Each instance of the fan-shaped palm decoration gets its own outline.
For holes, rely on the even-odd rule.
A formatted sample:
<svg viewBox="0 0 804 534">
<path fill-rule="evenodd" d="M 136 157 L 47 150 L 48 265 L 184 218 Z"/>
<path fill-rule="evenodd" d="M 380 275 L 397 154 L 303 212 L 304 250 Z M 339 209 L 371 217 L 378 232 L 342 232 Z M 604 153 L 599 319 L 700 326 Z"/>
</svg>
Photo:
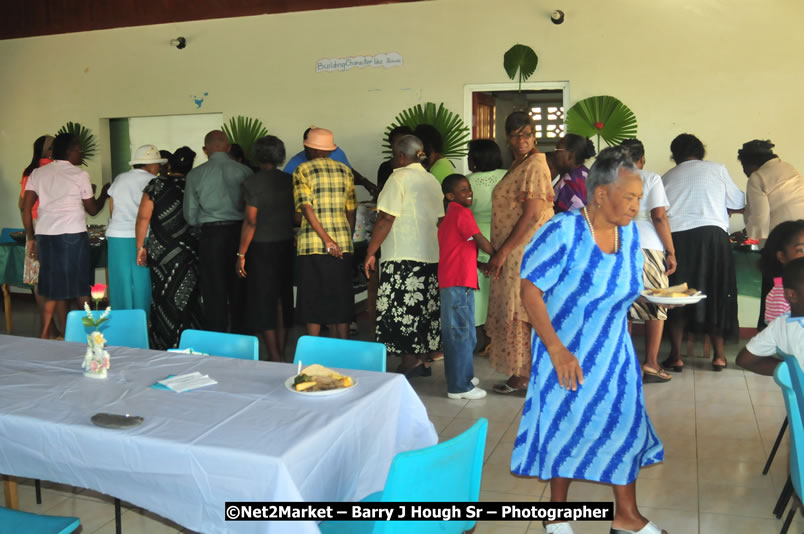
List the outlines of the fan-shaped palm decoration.
<svg viewBox="0 0 804 534">
<path fill-rule="evenodd" d="M 429 101 L 423 106 L 419 104 L 403 111 L 396 116 L 393 123 L 386 128 L 385 140 L 383 153 L 390 154 L 391 148 L 387 140 L 391 130 L 399 126 L 405 125 L 414 129 L 421 124 L 429 124 L 433 126 L 441 133 L 444 146 L 444 157 L 452 159 L 460 158 L 466 156 L 466 145 L 470 136 L 468 128 L 460 117 L 447 109 L 442 102 L 439 106 Z"/>
<path fill-rule="evenodd" d="M 523 81 L 527 81 L 531 75 L 535 72 L 538 64 L 538 57 L 532 48 L 521 44 L 516 44 L 504 54 L 504 67 L 510 79 L 514 81 L 517 71 L 519 71 L 519 89 L 521 92 L 521 85 Z"/>
<path fill-rule="evenodd" d="M 247 158 L 251 159 L 253 146 L 256 140 L 269 134 L 262 122 L 258 119 L 240 116 L 230 118 L 228 125 L 224 124 L 222 128 L 230 143 L 237 144 L 242 148 Z"/>
<path fill-rule="evenodd" d="M 637 137 L 637 121 L 633 112 L 617 98 L 610 96 L 594 96 L 582 100 L 573 105 L 568 111 L 566 121 L 567 132 L 573 133 L 587 137 L 598 136 L 598 151 L 600 150 L 600 137 L 610 146 L 618 145 L 625 139 Z"/>
<path fill-rule="evenodd" d="M 68 122 L 58 130 L 57 135 L 67 133 L 77 136 L 79 138 L 82 150 L 82 156 L 81 165 L 86 166 L 88 161 L 90 161 L 95 155 L 97 148 L 97 144 L 94 136 L 89 129 L 83 126 L 79 123 Z"/>
</svg>

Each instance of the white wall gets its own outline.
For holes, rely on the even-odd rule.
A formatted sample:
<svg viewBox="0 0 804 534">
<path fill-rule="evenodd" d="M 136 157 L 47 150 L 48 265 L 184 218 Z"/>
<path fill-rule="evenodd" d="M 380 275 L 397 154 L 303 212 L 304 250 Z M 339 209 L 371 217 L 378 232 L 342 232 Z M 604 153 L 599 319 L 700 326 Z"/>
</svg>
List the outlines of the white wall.
<svg viewBox="0 0 804 534">
<path fill-rule="evenodd" d="M 196 154 L 194 166 L 204 163 L 207 159 L 203 152 L 203 134 L 199 137 L 198 132 L 205 133 L 214 129 L 220 129 L 224 121 L 222 113 L 149 117 L 137 117 L 129 118 L 129 133 L 132 156 L 137 147 L 147 144 L 154 144 L 161 150 L 168 150 L 172 152 L 183 146 L 189 146 Z"/>
</svg>

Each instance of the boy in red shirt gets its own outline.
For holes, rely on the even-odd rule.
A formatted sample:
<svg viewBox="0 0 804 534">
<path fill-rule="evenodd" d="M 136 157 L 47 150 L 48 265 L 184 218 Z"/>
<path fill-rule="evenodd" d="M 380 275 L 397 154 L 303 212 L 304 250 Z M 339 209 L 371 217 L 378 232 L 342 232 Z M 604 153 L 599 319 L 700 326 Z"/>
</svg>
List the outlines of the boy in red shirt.
<svg viewBox="0 0 804 534">
<path fill-rule="evenodd" d="M 479 399 L 486 396 L 486 390 L 476 387 L 478 380 L 474 378 L 472 355 L 477 340 L 474 322 L 474 291 L 478 288 L 477 265 L 477 249 L 479 248 L 490 255 L 494 253 L 492 246 L 480 231 L 469 208 L 472 204 L 472 189 L 467 179 L 461 174 L 451 174 L 444 179 L 442 187 L 448 206 L 445 216 L 438 228 L 439 256 L 438 276 L 441 299 L 441 324 L 448 397 L 455 399 Z"/>
</svg>

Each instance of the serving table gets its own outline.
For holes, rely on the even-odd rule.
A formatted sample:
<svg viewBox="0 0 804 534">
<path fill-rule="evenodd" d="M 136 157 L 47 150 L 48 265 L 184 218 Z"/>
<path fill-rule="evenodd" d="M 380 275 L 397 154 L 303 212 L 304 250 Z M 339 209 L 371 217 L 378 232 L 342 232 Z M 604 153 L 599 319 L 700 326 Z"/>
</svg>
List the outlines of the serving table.
<svg viewBox="0 0 804 534">
<path fill-rule="evenodd" d="M 86 345 L 0 335 L 0 473 L 52 481 L 102 492 L 146 509 L 193 530 L 204 532 L 274 532 L 319 533 L 316 522 L 225 522 L 223 503 L 229 501 L 355 501 L 383 488 L 391 459 L 399 452 L 434 445 L 438 439 L 423 404 L 402 375 L 350 370 L 358 385 L 328 398 L 305 396 L 286 388 L 285 380 L 296 373 L 294 365 L 114 347 L 109 348 L 112 364 L 108 380 L 84 378 L 80 365 Z M 198 371 L 217 380 L 218 384 L 180 394 L 149 387 L 164 377 Z M 101 412 L 142 416 L 144 423 L 121 431 L 93 426 L 89 418 Z"/>
</svg>

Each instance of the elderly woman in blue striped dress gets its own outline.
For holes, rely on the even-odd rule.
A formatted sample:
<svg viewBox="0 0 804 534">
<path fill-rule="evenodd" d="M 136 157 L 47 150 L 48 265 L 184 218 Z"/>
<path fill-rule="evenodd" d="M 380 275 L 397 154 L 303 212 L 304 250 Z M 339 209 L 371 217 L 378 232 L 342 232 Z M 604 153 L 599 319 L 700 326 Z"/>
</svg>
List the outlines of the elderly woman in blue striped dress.
<svg viewBox="0 0 804 534">
<path fill-rule="evenodd" d="M 612 484 L 616 503 L 611 533 L 659 534 L 663 532 L 639 513 L 636 501 L 636 478 L 641 467 L 663 461 L 663 447 L 646 413 L 639 365 L 627 328 L 627 312 L 643 288 L 643 257 L 634 218 L 638 212 L 642 189 L 641 179 L 627 150 L 615 146 L 602 151 L 588 175 L 588 207 L 555 215 L 535 235 L 525 251 L 521 269 L 521 295 L 535 334 L 532 345 L 532 370 L 525 404 L 512 456 L 511 471 L 515 474 L 550 480 L 552 502 L 565 502 L 572 478 Z M 573 530 L 568 522 L 545 524 L 548 533 L 571 534 Z"/>
</svg>

